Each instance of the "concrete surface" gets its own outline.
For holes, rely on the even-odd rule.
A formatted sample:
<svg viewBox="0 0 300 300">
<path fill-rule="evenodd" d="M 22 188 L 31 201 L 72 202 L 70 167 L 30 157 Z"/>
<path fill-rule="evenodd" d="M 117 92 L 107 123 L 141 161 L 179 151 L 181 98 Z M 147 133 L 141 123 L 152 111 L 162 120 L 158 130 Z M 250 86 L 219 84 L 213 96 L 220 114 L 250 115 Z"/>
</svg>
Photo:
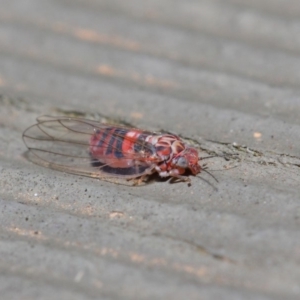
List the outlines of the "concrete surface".
<svg viewBox="0 0 300 300">
<path fill-rule="evenodd" d="M 9 0 L 1 3 L 0 22 L 0 293 L 0 299 L 226 299 L 300 299 L 300 117 L 300 5 L 298 0 L 207 0 L 197 1 L 155 0 L 151 1 L 123 0 Z M 200 178 L 192 178 L 192 187 L 182 183 L 172 184 L 160 181 L 141 187 L 130 187 L 55 171 L 32 164 L 24 156 L 26 149 L 21 138 L 22 133 L 41 114 L 59 115 L 63 113 L 79 113 L 96 118 L 98 113 L 151 130 L 162 129 L 178 133 L 197 144 L 203 156 L 218 154 L 223 156 L 204 161 L 218 180 L 217 191 Z M 206 173 L 202 178 L 214 182 Z"/>
</svg>

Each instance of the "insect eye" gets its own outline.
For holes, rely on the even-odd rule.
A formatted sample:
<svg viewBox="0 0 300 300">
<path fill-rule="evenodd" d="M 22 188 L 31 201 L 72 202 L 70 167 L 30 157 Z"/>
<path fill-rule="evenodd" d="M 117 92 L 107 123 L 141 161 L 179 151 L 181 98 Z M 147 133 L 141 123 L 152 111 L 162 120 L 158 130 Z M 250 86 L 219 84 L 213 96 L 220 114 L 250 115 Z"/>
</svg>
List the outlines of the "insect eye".
<svg viewBox="0 0 300 300">
<path fill-rule="evenodd" d="M 177 162 L 176 164 L 177 166 L 182 168 L 186 168 L 188 167 L 188 163 L 185 157 L 180 157 Z"/>
</svg>

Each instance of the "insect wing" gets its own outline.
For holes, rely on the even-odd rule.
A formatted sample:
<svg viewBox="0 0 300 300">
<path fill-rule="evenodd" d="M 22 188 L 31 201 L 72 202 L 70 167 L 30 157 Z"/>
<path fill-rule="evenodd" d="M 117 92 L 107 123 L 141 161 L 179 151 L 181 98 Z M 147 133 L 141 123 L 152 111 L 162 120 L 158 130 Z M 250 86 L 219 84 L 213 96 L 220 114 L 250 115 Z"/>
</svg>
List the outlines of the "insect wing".
<svg viewBox="0 0 300 300">
<path fill-rule="evenodd" d="M 101 164 L 98 159 L 92 158 L 89 151 L 91 138 L 96 132 L 110 128 L 117 128 L 116 132 L 123 130 L 133 130 L 124 126 L 119 126 L 104 124 L 91 120 L 70 118 L 64 117 L 59 118 L 45 116 L 38 119 L 38 123 L 28 128 L 23 134 L 23 139 L 29 150 L 28 158 L 38 164 L 50 168 L 66 172 L 92 177 L 104 179 L 115 178 L 121 178 L 132 179 L 144 175 L 149 167 L 149 163 L 145 163 L 145 159 L 141 154 L 137 153 L 127 154 L 127 158 L 133 159 L 138 163 L 138 167 L 126 170 L 122 168 L 116 168 L 112 167 L 108 164 Z M 155 153 L 152 145 L 144 142 L 142 146 L 149 153 Z M 125 137 L 112 133 L 114 139 L 125 139 Z M 116 142 L 114 148 L 123 144 Z M 120 152 L 123 150 L 115 148 L 114 151 Z M 100 147 L 106 147 L 110 146 L 106 143 Z M 135 143 L 140 143 L 136 140 Z"/>
</svg>

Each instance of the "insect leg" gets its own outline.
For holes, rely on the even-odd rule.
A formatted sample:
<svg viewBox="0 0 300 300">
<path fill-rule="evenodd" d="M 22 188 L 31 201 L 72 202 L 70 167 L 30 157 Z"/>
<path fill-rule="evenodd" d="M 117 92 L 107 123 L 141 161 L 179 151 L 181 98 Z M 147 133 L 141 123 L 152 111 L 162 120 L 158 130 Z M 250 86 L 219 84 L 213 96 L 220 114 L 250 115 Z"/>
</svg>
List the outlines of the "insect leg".
<svg viewBox="0 0 300 300">
<path fill-rule="evenodd" d="M 126 180 L 128 181 L 133 180 L 133 185 L 136 186 L 134 185 L 139 185 L 148 180 L 146 179 L 155 172 L 156 172 L 156 171 L 155 167 L 152 166 L 150 167 L 149 168 L 145 170 L 143 175 L 137 178 L 130 178 Z"/>
<path fill-rule="evenodd" d="M 177 169 L 173 169 L 168 172 L 167 171 L 163 171 L 159 172 L 159 175 L 162 177 L 166 177 L 170 176 L 174 178 L 179 179 L 182 181 L 189 182 L 191 182 L 191 180 L 188 176 L 184 176 L 179 174 Z"/>
</svg>

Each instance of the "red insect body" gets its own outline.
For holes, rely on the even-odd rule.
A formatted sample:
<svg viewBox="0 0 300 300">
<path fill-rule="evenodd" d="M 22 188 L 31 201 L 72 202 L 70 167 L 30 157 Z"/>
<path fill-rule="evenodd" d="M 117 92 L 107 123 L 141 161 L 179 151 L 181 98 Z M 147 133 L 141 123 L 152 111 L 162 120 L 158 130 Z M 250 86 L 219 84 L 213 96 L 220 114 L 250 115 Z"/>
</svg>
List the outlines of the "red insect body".
<svg viewBox="0 0 300 300">
<path fill-rule="evenodd" d="M 197 150 L 185 144 L 178 136 L 170 134 L 154 133 L 128 127 L 103 124 L 94 121 L 82 119 L 43 117 L 38 120 L 38 124 L 32 126 L 24 132 L 23 138 L 28 148 L 38 159 L 38 163 L 58 170 L 95 177 L 115 177 L 131 179 L 141 178 L 141 180 L 156 172 L 162 177 L 172 177 L 189 182 L 189 177 L 183 175 L 188 169 L 195 176 L 201 171 Z"/>
</svg>

